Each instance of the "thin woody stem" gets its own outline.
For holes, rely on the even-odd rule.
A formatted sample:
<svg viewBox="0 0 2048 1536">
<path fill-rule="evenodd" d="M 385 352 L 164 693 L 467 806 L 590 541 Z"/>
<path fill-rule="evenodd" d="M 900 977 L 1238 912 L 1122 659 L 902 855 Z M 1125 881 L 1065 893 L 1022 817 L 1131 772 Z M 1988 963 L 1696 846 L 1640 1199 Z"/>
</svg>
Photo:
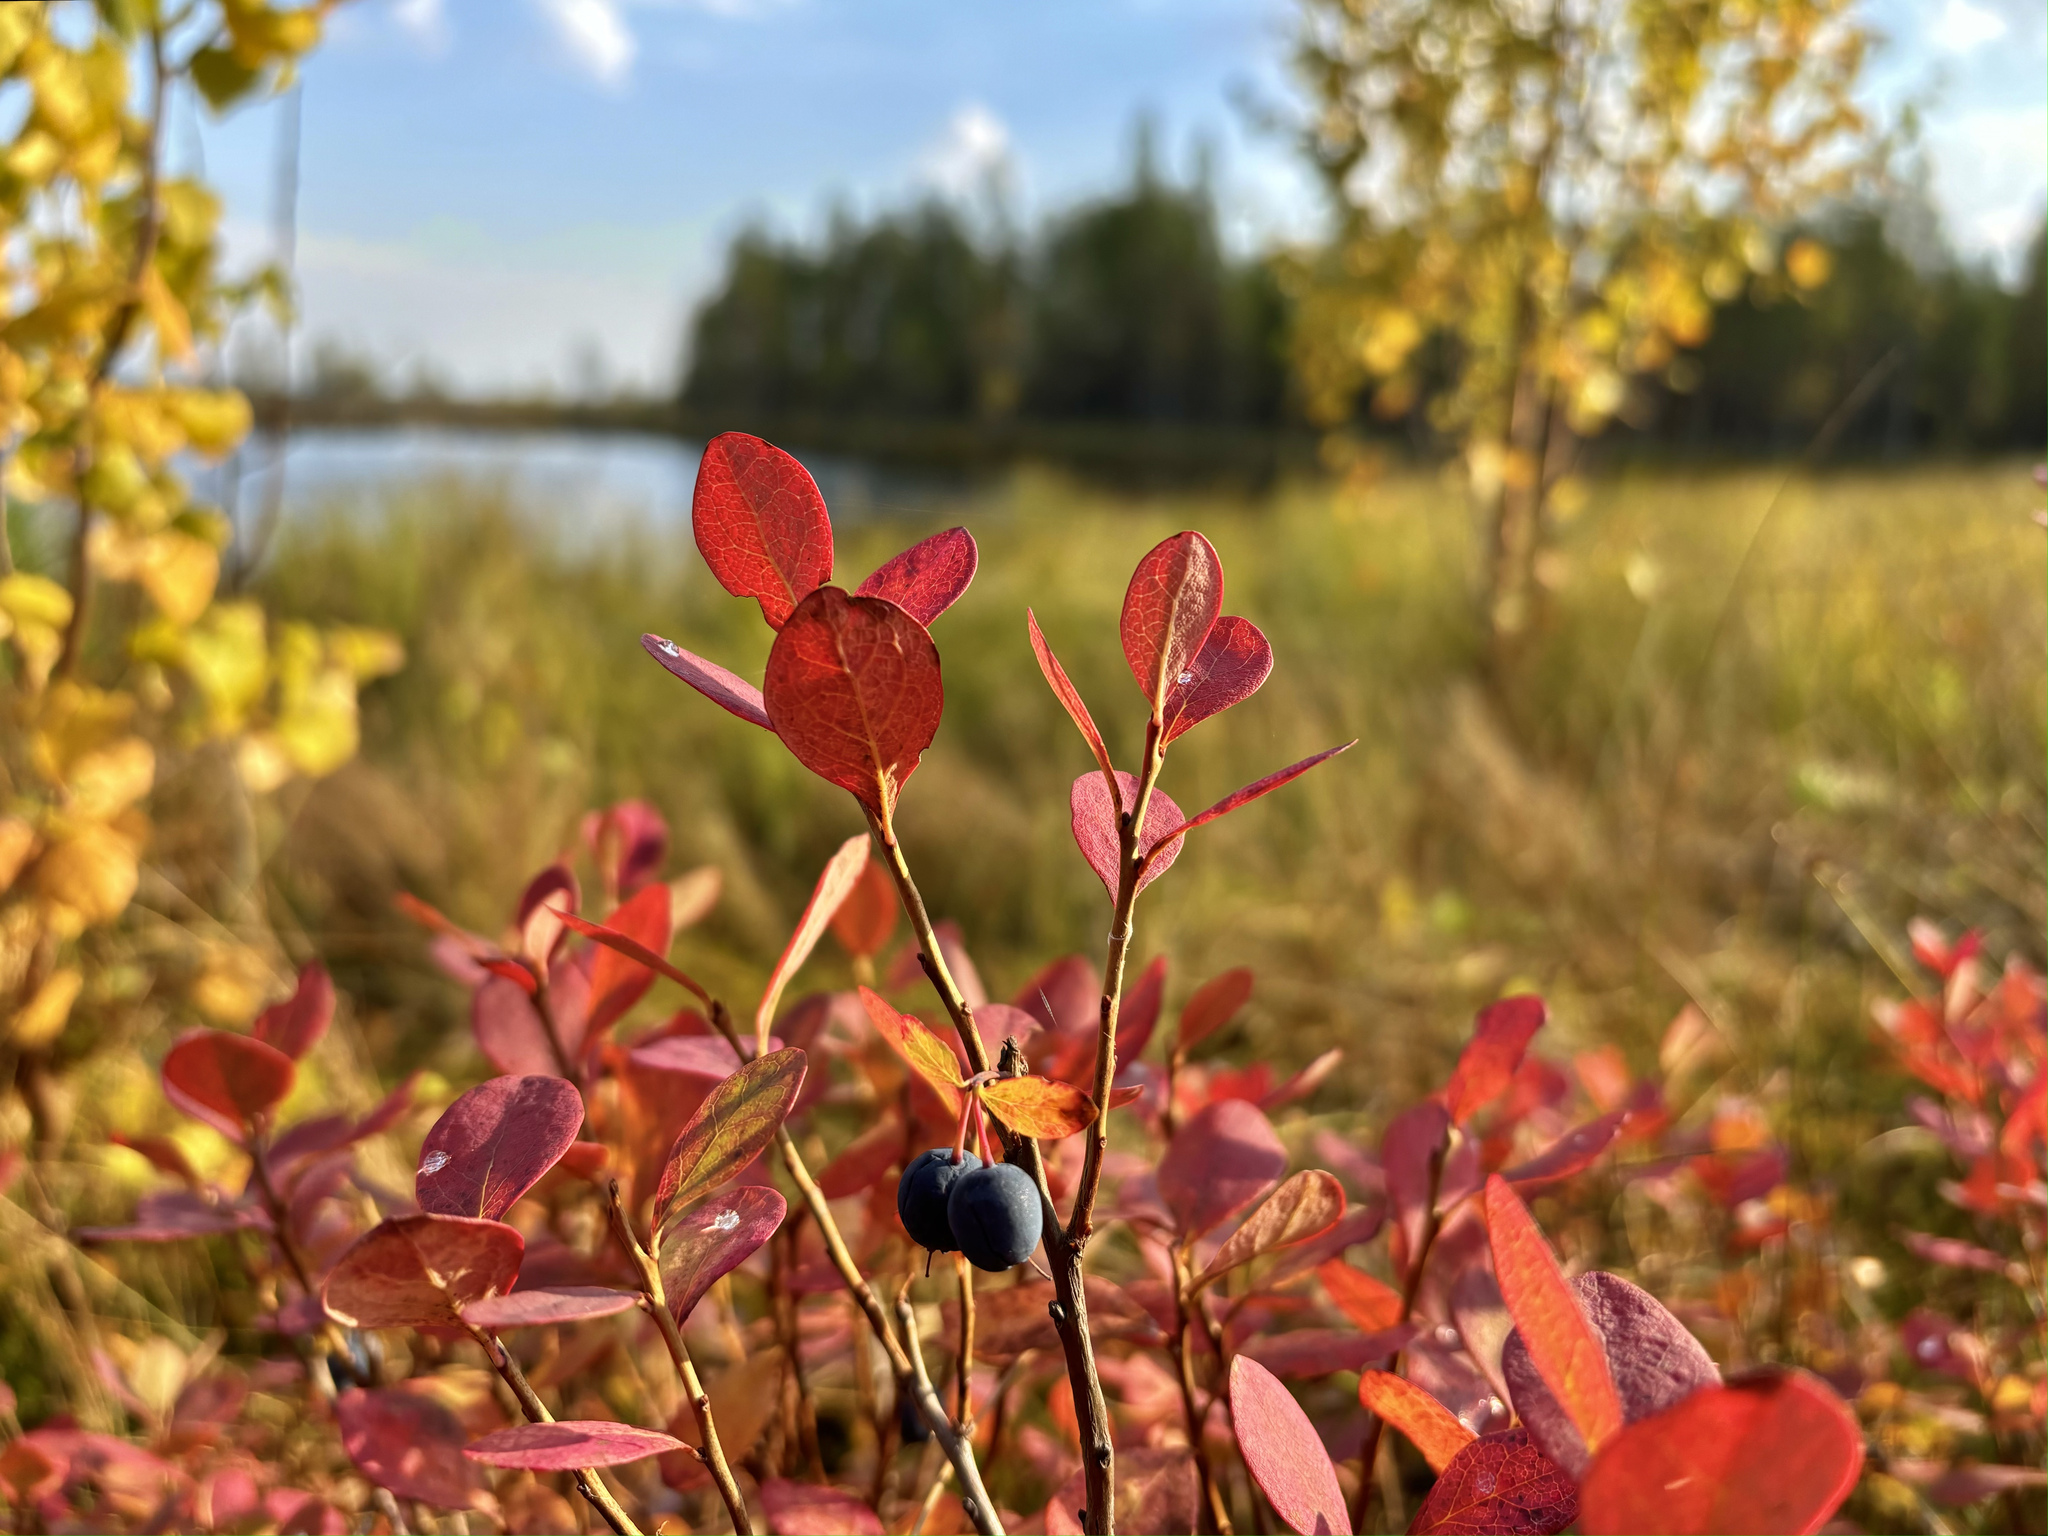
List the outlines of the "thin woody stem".
<svg viewBox="0 0 2048 1536">
<path fill-rule="evenodd" d="M 949 969 L 924 902 L 909 869 L 906 858 L 891 830 L 869 811 L 868 818 L 871 833 L 889 871 L 921 949 L 921 961 L 961 1039 L 974 1073 L 985 1073 L 991 1070 L 987 1051 L 974 1024 L 972 1011 Z"/>
<path fill-rule="evenodd" d="M 960 1296 L 960 1321 L 956 1369 L 957 1387 L 957 1404 L 956 1417 L 962 1435 L 971 1440 L 975 1429 L 971 1396 L 971 1373 L 975 1347 L 976 1319 L 973 1268 L 965 1256 L 955 1254 Z"/>
<path fill-rule="evenodd" d="M 1213 1530 L 1221 1536 L 1231 1536 L 1233 1526 L 1208 1457 L 1204 1433 L 1208 1410 L 1199 1403 L 1192 1362 L 1185 1343 L 1190 1321 L 1190 1302 L 1199 1310 L 1199 1297 L 1190 1295 L 1190 1280 L 1185 1254 L 1177 1248 L 1172 1255 L 1174 1277 L 1175 1325 L 1171 1344 L 1181 1393 L 1187 1437 Z"/>
<path fill-rule="evenodd" d="M 635 1267 L 647 1309 L 655 1319 L 684 1388 L 702 1446 L 700 1457 L 707 1466 L 732 1521 L 736 1536 L 751 1536 L 752 1528 L 747 1505 L 724 1454 L 711 1406 L 674 1316 L 670 1313 L 658 1264 L 638 1238 L 622 1202 L 617 1179 L 609 1183 L 609 1214 L 612 1231 Z"/>
<path fill-rule="evenodd" d="M 777 1127 L 776 1142 L 786 1166 L 823 1238 L 831 1261 L 870 1324 L 889 1361 L 900 1399 L 913 1401 L 954 1468 L 964 1507 L 981 1536 L 1005 1536 L 984 1485 L 970 1444 L 956 1429 L 928 1379 L 918 1381 L 923 1369 L 899 1340 L 881 1303 L 850 1252 L 825 1197 L 785 1125 Z M 722 1001 L 712 1000 L 711 1021 L 744 1060 L 747 1052 Z"/>
<path fill-rule="evenodd" d="M 530 1422 L 551 1424 L 555 1419 L 525 1377 L 517 1362 L 493 1332 L 470 1325 L 464 1325 L 511 1389 Z M 579 1490 L 618 1536 L 641 1536 L 639 1529 L 618 1503 L 594 1468 L 577 1468 L 572 1471 Z"/>
</svg>

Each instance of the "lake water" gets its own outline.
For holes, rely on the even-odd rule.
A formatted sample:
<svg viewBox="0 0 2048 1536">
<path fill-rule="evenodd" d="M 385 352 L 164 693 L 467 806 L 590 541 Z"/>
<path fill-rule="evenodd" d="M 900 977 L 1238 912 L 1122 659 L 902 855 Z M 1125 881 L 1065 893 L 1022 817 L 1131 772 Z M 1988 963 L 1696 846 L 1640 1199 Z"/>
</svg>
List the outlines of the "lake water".
<svg viewBox="0 0 2048 1536">
<path fill-rule="evenodd" d="M 284 456 L 283 512 L 288 517 L 343 508 L 374 510 L 423 483 L 456 478 L 500 489 L 518 504 L 583 525 L 634 524 L 662 527 L 686 524 L 702 444 L 663 436 L 556 432 L 493 432 L 420 426 L 361 429 L 313 428 L 293 433 Z M 836 520 L 933 516 L 972 491 L 974 483 L 965 475 L 892 467 L 828 455 L 803 454 Z M 234 463 L 195 477 L 200 496 L 239 506 L 245 520 L 266 503 L 277 460 L 268 442 L 256 438 Z"/>
</svg>

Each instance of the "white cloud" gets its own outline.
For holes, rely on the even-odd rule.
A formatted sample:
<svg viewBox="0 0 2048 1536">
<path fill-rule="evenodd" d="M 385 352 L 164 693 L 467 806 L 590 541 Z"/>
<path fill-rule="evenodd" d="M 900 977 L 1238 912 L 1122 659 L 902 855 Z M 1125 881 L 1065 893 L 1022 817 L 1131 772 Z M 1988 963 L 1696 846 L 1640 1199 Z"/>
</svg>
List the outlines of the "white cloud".
<svg viewBox="0 0 2048 1536">
<path fill-rule="evenodd" d="M 393 0 L 392 13 L 399 26 L 427 51 L 439 53 L 449 42 L 449 29 L 444 0 Z"/>
<path fill-rule="evenodd" d="M 1968 54 L 2005 36 L 2008 30 L 2007 19 L 1993 11 L 1965 0 L 1949 0 L 1932 28 L 1932 40 L 1945 51 L 1956 54 Z"/>
<path fill-rule="evenodd" d="M 637 41 L 622 16 L 615 0 L 536 0 L 560 40 L 581 67 L 600 83 L 611 87 L 624 84 L 637 52 Z"/>
<path fill-rule="evenodd" d="M 921 177 L 944 192 L 963 196 L 977 189 L 991 173 L 1009 161 L 1012 143 L 1008 128 L 987 106 L 973 101 L 956 110 L 937 139 L 919 156 L 918 167 Z"/>
<path fill-rule="evenodd" d="M 2006 276 L 2015 276 L 2029 240 L 2040 224 L 2048 181 L 2048 107 L 2036 105 L 2003 109 L 1982 109 L 1960 113 L 1930 130 L 1929 141 L 1934 156 L 1934 193 L 1957 246 L 1968 256 L 1991 256 Z"/>
</svg>

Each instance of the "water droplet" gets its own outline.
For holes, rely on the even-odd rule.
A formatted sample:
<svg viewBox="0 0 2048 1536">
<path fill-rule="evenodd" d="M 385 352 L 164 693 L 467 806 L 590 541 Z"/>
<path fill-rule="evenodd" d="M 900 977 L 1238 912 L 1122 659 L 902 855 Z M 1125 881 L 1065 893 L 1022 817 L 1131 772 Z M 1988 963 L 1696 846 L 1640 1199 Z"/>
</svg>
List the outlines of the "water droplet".
<svg viewBox="0 0 2048 1536">
<path fill-rule="evenodd" d="M 1475 1477 L 1475 1489 L 1480 1495 L 1485 1496 L 1491 1495 L 1494 1491 L 1496 1483 L 1494 1474 L 1489 1471 L 1479 1471 Z"/>
<path fill-rule="evenodd" d="M 661 637 L 657 642 L 658 647 L 665 653 L 671 656 L 680 656 L 680 648 L 671 641 Z"/>
<path fill-rule="evenodd" d="M 1455 1328 L 1447 1324 L 1437 1326 L 1434 1332 L 1435 1339 L 1438 1344 L 1446 1348 L 1453 1348 L 1458 1347 L 1461 1341 L 1460 1336 Z"/>
<path fill-rule="evenodd" d="M 1506 1410 L 1505 1406 L 1497 1396 L 1489 1396 L 1487 1402 L 1488 1418 L 1500 1417 Z"/>
<path fill-rule="evenodd" d="M 1918 1344 L 1916 1352 L 1923 1361 L 1930 1361 L 1938 1357 L 1941 1351 L 1941 1344 L 1937 1339 L 1931 1337 L 1922 1339 Z"/>
<path fill-rule="evenodd" d="M 436 1151 L 427 1155 L 423 1160 L 418 1171 L 420 1176 L 424 1177 L 438 1172 L 450 1163 L 450 1155 L 443 1151 Z"/>
<path fill-rule="evenodd" d="M 1179 685 L 1186 685 L 1190 683 L 1194 680 L 1194 674 L 1190 671 L 1183 671 L 1178 676 L 1177 681 Z"/>
<path fill-rule="evenodd" d="M 736 1229 L 740 1223 L 740 1216 L 736 1210 L 727 1209 L 717 1213 L 706 1225 L 705 1230 L 723 1232 L 729 1232 Z"/>
</svg>

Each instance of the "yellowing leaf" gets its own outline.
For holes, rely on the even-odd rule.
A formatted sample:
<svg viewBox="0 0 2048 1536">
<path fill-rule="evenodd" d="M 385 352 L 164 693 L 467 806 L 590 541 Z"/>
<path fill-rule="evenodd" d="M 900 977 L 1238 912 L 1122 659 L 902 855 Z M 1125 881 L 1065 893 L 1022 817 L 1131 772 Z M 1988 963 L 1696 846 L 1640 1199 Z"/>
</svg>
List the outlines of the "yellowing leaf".
<svg viewBox="0 0 2048 1536">
<path fill-rule="evenodd" d="M 193 348 L 193 338 L 190 318 L 184 306 L 169 290 L 154 263 L 145 269 L 139 283 L 141 304 L 157 334 L 160 353 L 168 360 L 182 362 L 190 358 Z"/>
<path fill-rule="evenodd" d="M 961 1107 L 961 1078 L 958 1059 L 951 1048 L 915 1017 L 902 1014 L 872 989 L 862 985 L 858 991 L 872 1023 L 890 1045 L 937 1093 L 951 1113 L 957 1114 Z"/>
<path fill-rule="evenodd" d="M 133 896 L 138 879 L 136 845 L 112 825 L 89 822 L 52 843 L 35 865 L 32 883 L 36 894 L 49 906 L 52 927 L 64 936 L 74 936 L 84 928 L 103 924 L 119 916 Z"/>
<path fill-rule="evenodd" d="M 1074 1134 L 1093 1122 L 1097 1114 L 1092 1098 L 1075 1086 L 1033 1075 L 991 1081 L 979 1090 L 985 1105 L 1015 1132 L 1034 1138 L 1057 1139 Z"/>
<path fill-rule="evenodd" d="M 339 668 L 322 668 L 295 691 L 275 721 L 273 734 L 287 757 L 300 772 L 312 777 L 322 777 L 346 763 L 355 753 L 360 739 L 354 679 Z"/>
<path fill-rule="evenodd" d="M 64 587 L 47 577 L 23 572 L 15 572 L 0 579 L 0 610 L 17 621 L 33 622 L 60 629 L 69 623 L 73 608 L 72 596 Z"/>
<path fill-rule="evenodd" d="M 231 451 L 247 434 L 251 425 L 251 413 L 248 400 L 238 389 L 218 390 L 179 390 L 168 395 L 167 404 L 193 450 L 215 457 Z"/>
<path fill-rule="evenodd" d="M 132 736 L 77 758 L 64 780 L 70 795 L 70 809 L 79 815 L 96 819 L 108 819 L 149 793 L 153 783 L 155 761 L 153 748 L 145 739 Z"/>
<path fill-rule="evenodd" d="M 803 1082 L 807 1058 L 802 1050 L 789 1047 L 745 1063 L 717 1085 L 682 1130 L 668 1154 L 654 1198 L 653 1224 L 657 1234 L 673 1213 L 688 1206 L 739 1173 L 765 1149 L 793 1105 Z"/>
<path fill-rule="evenodd" d="M 21 817 L 0 817 L 0 894 L 11 887 L 37 846 L 38 838 L 33 826 Z"/>
<path fill-rule="evenodd" d="M 62 1031 L 82 985 L 82 973 L 74 968 L 63 968 L 52 972 L 7 1027 L 6 1041 L 14 1048 L 23 1051 L 39 1050 L 54 1041 Z"/>
<path fill-rule="evenodd" d="M 152 536 L 138 572 L 140 583 L 169 621 L 182 626 L 195 622 L 210 604 L 219 576 L 219 552 L 207 541 L 176 530 L 167 530 Z"/>
</svg>

